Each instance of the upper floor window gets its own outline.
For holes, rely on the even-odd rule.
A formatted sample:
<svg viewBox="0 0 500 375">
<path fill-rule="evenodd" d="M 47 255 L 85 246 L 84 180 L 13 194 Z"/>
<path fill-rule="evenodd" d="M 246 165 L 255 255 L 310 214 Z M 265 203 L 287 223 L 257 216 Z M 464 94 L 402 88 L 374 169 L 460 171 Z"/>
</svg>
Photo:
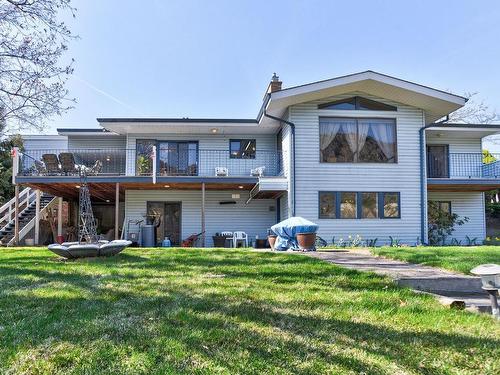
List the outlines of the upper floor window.
<svg viewBox="0 0 500 375">
<path fill-rule="evenodd" d="M 256 139 L 231 139 L 230 142 L 230 158 L 243 159 L 255 159 L 256 151 Z"/>
<path fill-rule="evenodd" d="M 320 161 L 329 163 L 340 162 L 362 162 L 393 163 L 397 162 L 396 132 L 396 124 L 394 119 L 350 118 L 331 118 L 321 117 L 320 122 Z"/>
<path fill-rule="evenodd" d="M 153 148 L 156 144 L 156 140 L 146 139 L 137 139 L 136 142 L 136 175 L 151 175 L 153 171 L 153 158 L 152 160 L 153 152 Z"/>
<path fill-rule="evenodd" d="M 385 111 L 397 111 L 397 107 L 389 105 L 376 101 L 357 96 L 349 98 L 335 101 L 319 105 L 318 104 L 318 109 L 339 110 L 362 110 Z"/>
</svg>

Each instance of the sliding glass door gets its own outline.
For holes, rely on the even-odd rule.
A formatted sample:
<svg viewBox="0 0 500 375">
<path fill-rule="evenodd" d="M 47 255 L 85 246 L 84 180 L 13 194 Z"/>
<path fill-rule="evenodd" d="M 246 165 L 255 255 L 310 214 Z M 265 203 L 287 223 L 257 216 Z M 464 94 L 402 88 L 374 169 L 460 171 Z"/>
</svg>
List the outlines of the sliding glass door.
<svg viewBox="0 0 500 375">
<path fill-rule="evenodd" d="M 160 246 L 165 237 L 168 237 L 171 241 L 172 246 L 179 246 L 181 243 L 181 214 L 182 216 L 181 202 L 157 202 L 147 201 L 147 214 L 149 218 L 155 218 L 156 228 L 156 246 Z"/>
<path fill-rule="evenodd" d="M 161 141 L 158 145 L 159 153 L 158 152 L 159 173 L 160 175 L 169 176 L 196 176 L 198 173 L 198 142 Z"/>
</svg>

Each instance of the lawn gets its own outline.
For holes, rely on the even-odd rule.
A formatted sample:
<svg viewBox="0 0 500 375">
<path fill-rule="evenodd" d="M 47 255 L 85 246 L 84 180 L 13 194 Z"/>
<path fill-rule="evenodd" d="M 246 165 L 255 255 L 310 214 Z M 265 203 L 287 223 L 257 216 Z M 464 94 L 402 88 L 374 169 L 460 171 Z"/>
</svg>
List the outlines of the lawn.
<svg viewBox="0 0 500 375">
<path fill-rule="evenodd" d="M 45 249 L 2 249 L 0 256 L 0 374 L 163 374 L 177 373 L 214 374 L 262 373 L 269 374 L 496 374 L 500 373 L 500 324 L 489 316 L 447 309 L 430 297 L 395 287 L 389 279 L 370 274 L 351 271 L 298 254 L 278 254 L 245 250 L 201 249 L 129 249 L 113 258 L 62 261 Z"/>
<path fill-rule="evenodd" d="M 377 255 L 415 263 L 438 267 L 468 274 L 471 269 L 478 265 L 488 263 L 495 263 L 500 264 L 500 246 L 474 246 L 470 247 L 460 246 L 446 246 L 444 247 L 392 247 L 370 248 L 371 252 Z"/>
</svg>

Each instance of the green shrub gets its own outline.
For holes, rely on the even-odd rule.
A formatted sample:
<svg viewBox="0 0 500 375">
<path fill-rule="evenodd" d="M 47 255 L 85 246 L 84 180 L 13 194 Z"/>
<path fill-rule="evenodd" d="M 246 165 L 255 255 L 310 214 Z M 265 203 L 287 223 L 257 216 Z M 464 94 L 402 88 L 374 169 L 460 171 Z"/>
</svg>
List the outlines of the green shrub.
<svg viewBox="0 0 500 375">
<path fill-rule="evenodd" d="M 429 243 L 432 245 L 444 245 L 447 237 L 453 233 L 455 225 L 460 226 L 466 223 L 469 219 L 466 217 L 461 218 L 456 214 L 440 209 L 437 202 L 429 201 L 428 204 L 428 231 Z"/>
</svg>

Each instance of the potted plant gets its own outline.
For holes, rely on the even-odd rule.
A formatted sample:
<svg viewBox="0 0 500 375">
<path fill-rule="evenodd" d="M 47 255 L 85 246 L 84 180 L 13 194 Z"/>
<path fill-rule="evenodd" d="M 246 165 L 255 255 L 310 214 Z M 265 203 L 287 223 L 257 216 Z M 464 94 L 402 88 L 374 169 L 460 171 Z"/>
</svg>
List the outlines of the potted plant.
<svg viewBox="0 0 500 375">
<path fill-rule="evenodd" d="M 269 229 L 268 232 L 268 237 L 267 237 L 271 250 L 274 250 L 274 246 L 276 241 L 277 235 Z"/>
<path fill-rule="evenodd" d="M 300 250 L 314 250 L 315 246 L 316 237 L 316 233 L 298 233 L 297 236 L 297 240 Z"/>
</svg>

